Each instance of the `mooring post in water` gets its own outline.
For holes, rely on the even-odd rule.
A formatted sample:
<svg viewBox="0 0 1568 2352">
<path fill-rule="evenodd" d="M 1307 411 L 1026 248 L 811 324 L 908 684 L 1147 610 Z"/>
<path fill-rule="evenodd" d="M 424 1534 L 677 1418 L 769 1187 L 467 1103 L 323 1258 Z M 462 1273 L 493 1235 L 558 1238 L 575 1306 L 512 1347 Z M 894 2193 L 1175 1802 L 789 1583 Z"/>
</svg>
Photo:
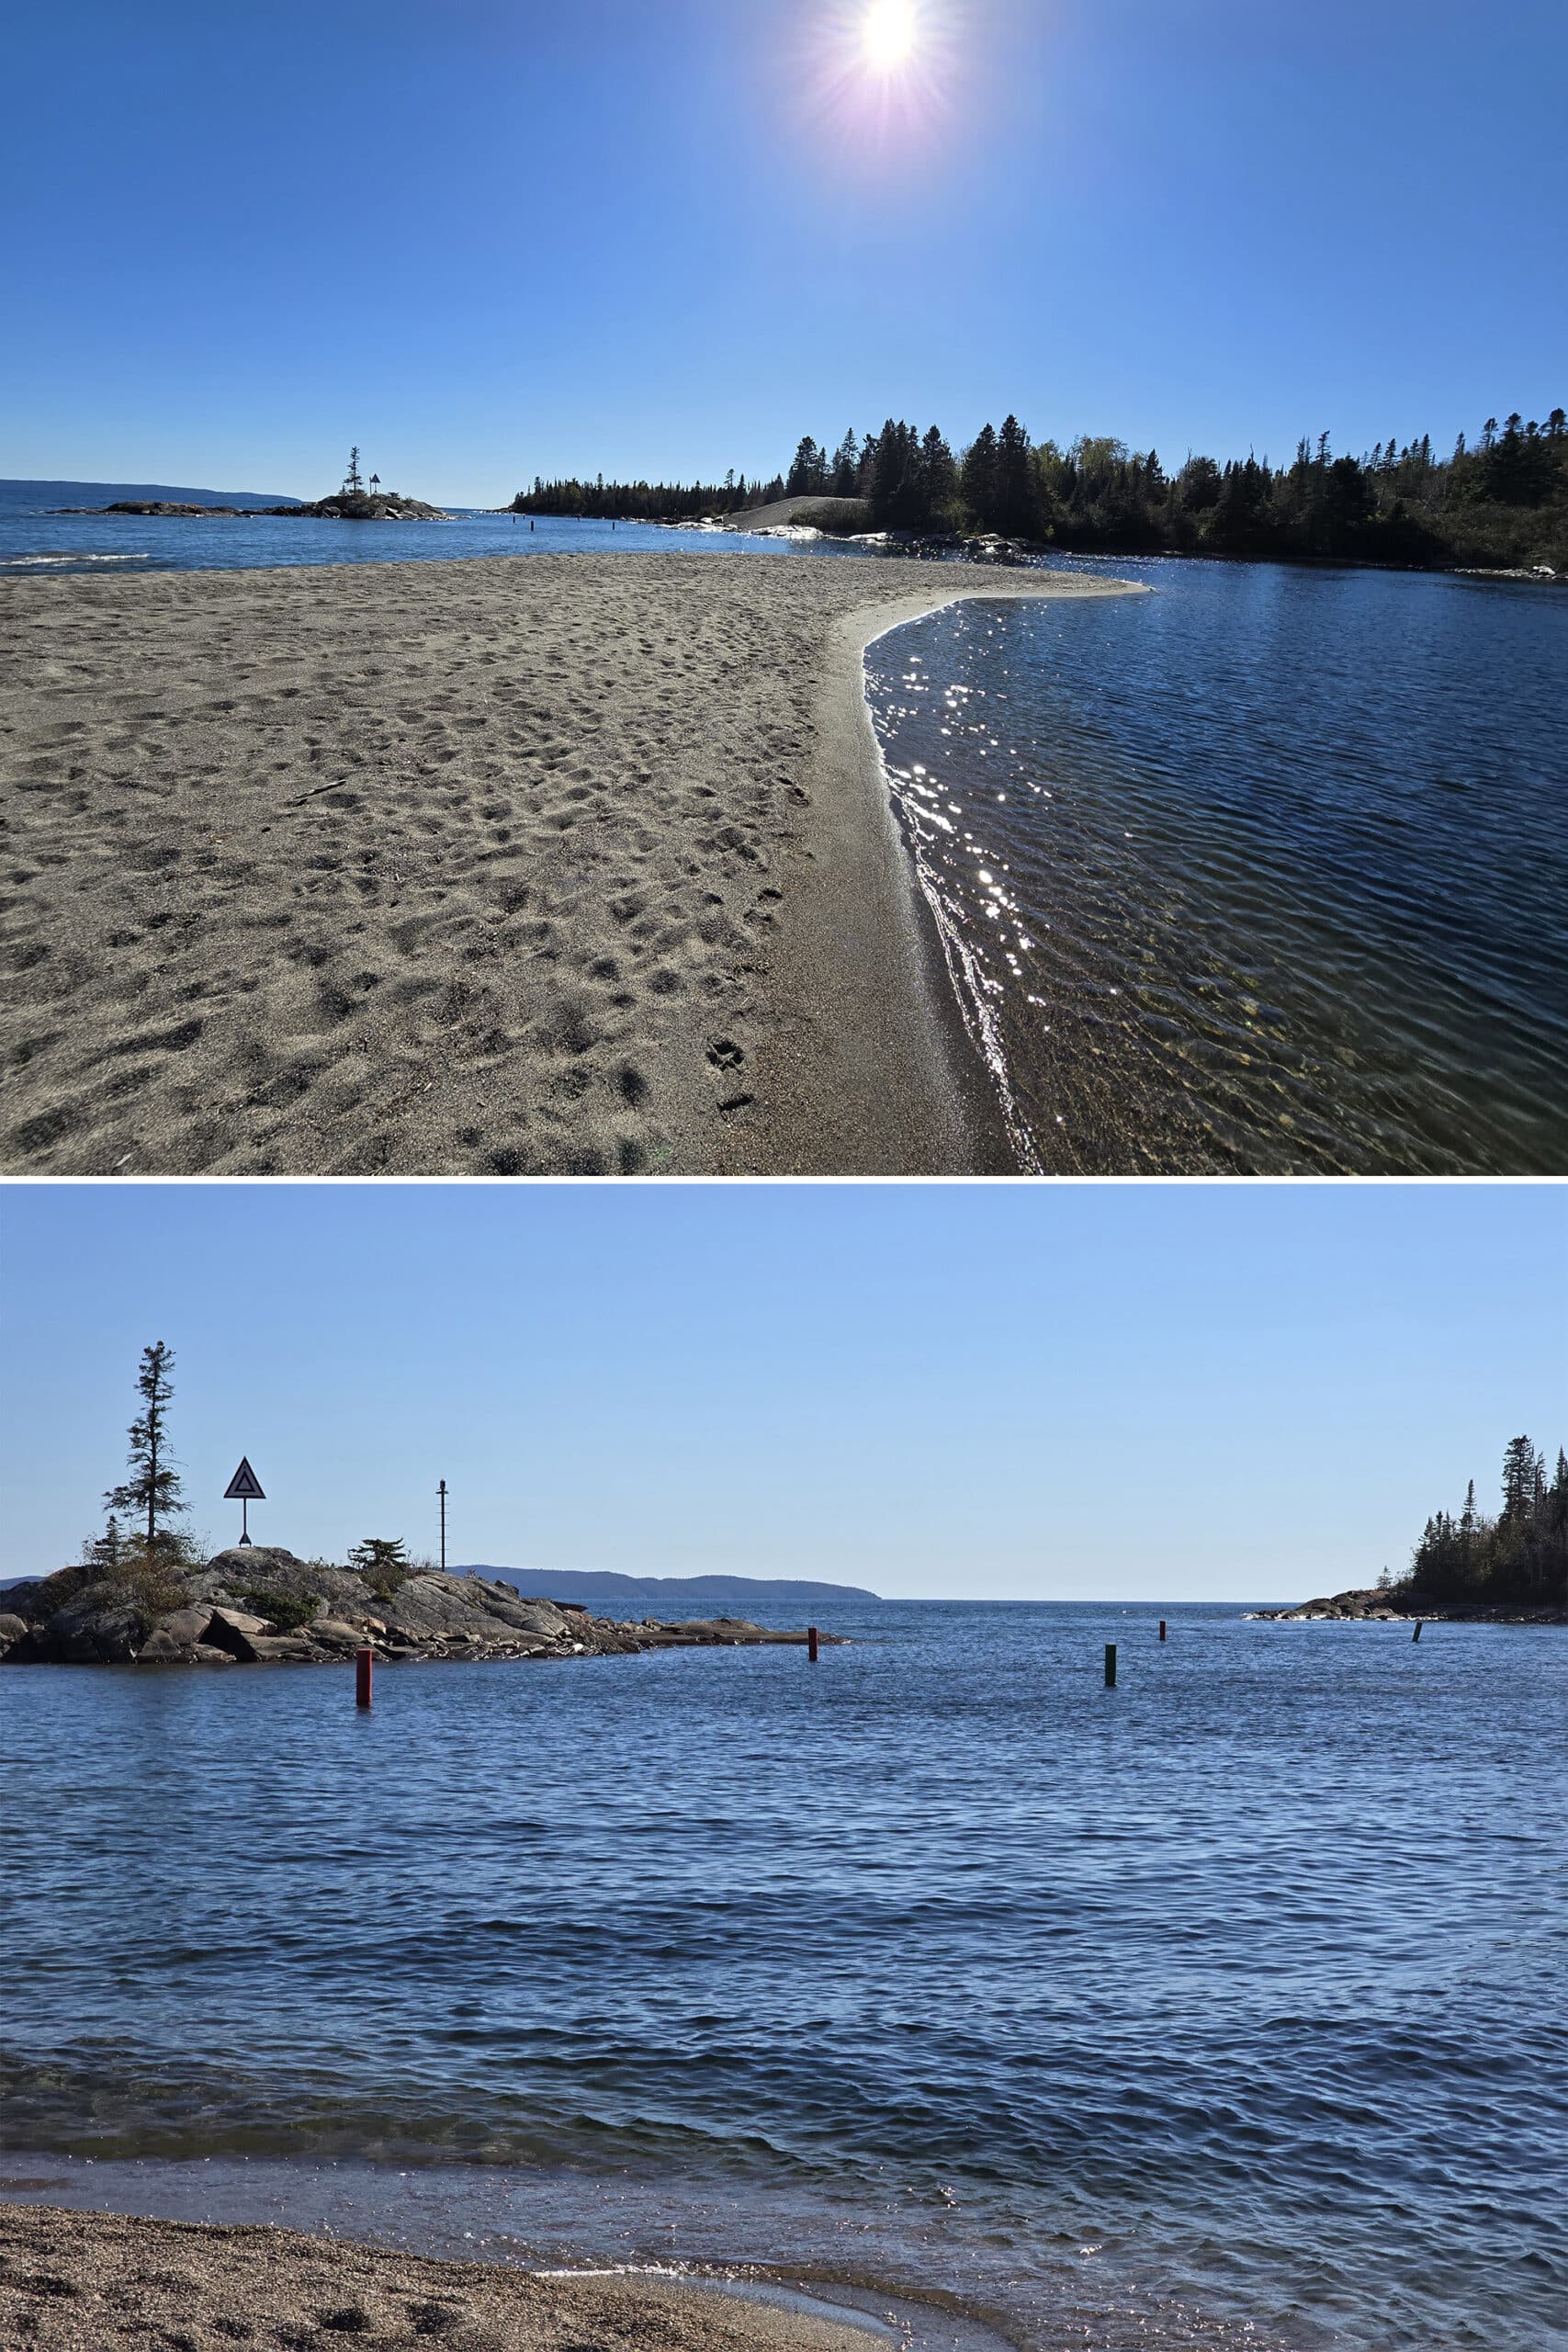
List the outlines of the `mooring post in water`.
<svg viewBox="0 0 1568 2352">
<path fill-rule="evenodd" d="M 1158 1624 L 1158 1638 L 1161 1643 L 1167 1642 L 1167 1621 L 1161 1619 Z"/>
<path fill-rule="evenodd" d="M 1115 1688 L 1117 1677 L 1117 1645 L 1109 1642 L 1105 1646 L 1104 1658 L 1104 1670 L 1105 1687 Z"/>
<path fill-rule="evenodd" d="M 355 1702 L 358 1709 L 369 1710 L 372 1705 L 372 1679 L 373 1651 L 369 1646 L 358 1648 L 355 1654 L 356 1677 L 355 1690 Z"/>
<path fill-rule="evenodd" d="M 1413 1636 L 1413 1641 L 1418 1643 L 1420 1639 L 1423 1621 L 1417 1621 Z"/>
<path fill-rule="evenodd" d="M 818 1629 L 814 1625 L 807 1627 L 807 1641 L 808 1663 L 818 1663 Z"/>
</svg>

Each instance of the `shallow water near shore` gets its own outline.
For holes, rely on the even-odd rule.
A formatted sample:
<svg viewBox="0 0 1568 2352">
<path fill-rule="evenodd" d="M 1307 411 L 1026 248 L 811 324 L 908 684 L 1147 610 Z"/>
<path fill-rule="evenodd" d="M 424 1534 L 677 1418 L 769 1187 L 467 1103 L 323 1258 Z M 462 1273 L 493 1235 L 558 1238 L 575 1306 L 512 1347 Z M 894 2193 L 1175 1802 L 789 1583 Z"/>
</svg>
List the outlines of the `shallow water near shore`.
<svg viewBox="0 0 1568 2352">
<path fill-rule="evenodd" d="M 0 576 L 107 575 L 129 572 L 224 571 L 452 560 L 481 556 L 657 551 L 863 554 L 869 551 L 846 542 L 633 523 L 617 524 L 571 517 L 529 517 L 472 510 L 452 510 L 445 521 L 361 522 L 241 514 L 231 516 L 140 516 L 53 511 L 12 496 L 0 498 Z"/>
<path fill-rule="evenodd" d="M 1297 1625 L 1250 1623 L 1232 1608 L 887 1604 L 830 1621 L 856 1639 L 812 1668 L 795 1650 L 676 1652 L 553 1666 L 438 1666 L 384 1670 L 370 1717 L 355 1714 L 350 1670 L 6 1669 L 0 1744 L 7 1796 L 3 2194 L 321 2226 L 431 2246 L 584 2262 L 683 2258 L 947 2292 L 1040 2346 L 1229 2340 L 1313 2348 L 1552 2344 L 1568 2280 L 1555 2215 L 1568 2124 L 1562 1720 L 1568 1645 L 1554 1629 Z M 1103 1689 L 1104 1642 L 1120 1645 L 1119 1687 Z"/>
<path fill-rule="evenodd" d="M 973 1036 L 998 1078 L 1022 1165 L 1053 1172 L 1552 1173 L 1568 1170 L 1568 591 L 1417 574 L 1122 559 L 1081 568 L 1146 582 L 1155 595 L 1087 605 L 964 604 L 897 629 L 868 649 L 868 686 L 886 760 Z"/>
</svg>

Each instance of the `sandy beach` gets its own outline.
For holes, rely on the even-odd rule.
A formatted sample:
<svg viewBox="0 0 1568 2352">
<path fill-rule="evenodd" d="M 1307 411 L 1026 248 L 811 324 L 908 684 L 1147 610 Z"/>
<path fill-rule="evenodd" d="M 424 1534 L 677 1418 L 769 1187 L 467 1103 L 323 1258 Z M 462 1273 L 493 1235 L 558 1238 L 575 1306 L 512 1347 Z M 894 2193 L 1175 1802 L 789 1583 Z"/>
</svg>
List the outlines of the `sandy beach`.
<svg viewBox="0 0 1568 2352">
<path fill-rule="evenodd" d="M 651 2278 L 540 2276 L 497 2265 L 445 2261 L 266 2227 L 184 2223 L 40 2207 L 0 2205 L 0 2343 L 48 2352 L 119 2352 L 119 2347 L 172 2346 L 182 2352 L 231 2352 L 236 2343 L 326 2347 L 352 2336 L 389 2347 L 451 2347 L 453 2352 L 869 2352 L 884 2335 Z"/>
<path fill-rule="evenodd" d="M 952 1173 L 1011 1165 L 984 1080 L 971 1063 L 889 808 L 862 688 L 862 650 L 881 630 L 954 598 L 1125 594 L 1111 581 L 917 563 L 698 554 L 553 557 L 0 582 L 0 780 L 4 781 L 5 1170 L 57 1174 Z"/>
</svg>

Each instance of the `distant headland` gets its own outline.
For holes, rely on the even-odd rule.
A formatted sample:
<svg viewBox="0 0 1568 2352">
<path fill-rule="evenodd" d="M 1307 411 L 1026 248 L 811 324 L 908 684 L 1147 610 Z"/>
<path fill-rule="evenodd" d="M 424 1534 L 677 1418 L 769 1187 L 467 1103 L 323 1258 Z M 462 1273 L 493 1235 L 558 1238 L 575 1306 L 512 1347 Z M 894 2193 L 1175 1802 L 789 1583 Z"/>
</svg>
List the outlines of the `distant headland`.
<svg viewBox="0 0 1568 2352">
<path fill-rule="evenodd" d="M 255 513 L 299 504 L 285 493 L 222 491 L 186 485 L 137 482 L 0 478 L 0 505 L 39 507 L 55 511 L 100 513 L 128 503 L 170 503 L 185 508 Z"/>
<path fill-rule="evenodd" d="M 642 1600 L 677 1605 L 698 1601 L 725 1601 L 777 1607 L 818 1603 L 870 1602 L 880 1606 L 880 1596 L 867 1589 L 816 1580 L 756 1578 L 736 1575 L 715 1574 L 688 1577 L 637 1577 L 612 1571 L 541 1572 L 484 1563 L 458 1566 L 455 1574 L 492 1578 L 522 1589 L 525 1584 L 547 1586 L 552 1594 L 579 1600 L 604 1599 L 627 1603 Z"/>
</svg>

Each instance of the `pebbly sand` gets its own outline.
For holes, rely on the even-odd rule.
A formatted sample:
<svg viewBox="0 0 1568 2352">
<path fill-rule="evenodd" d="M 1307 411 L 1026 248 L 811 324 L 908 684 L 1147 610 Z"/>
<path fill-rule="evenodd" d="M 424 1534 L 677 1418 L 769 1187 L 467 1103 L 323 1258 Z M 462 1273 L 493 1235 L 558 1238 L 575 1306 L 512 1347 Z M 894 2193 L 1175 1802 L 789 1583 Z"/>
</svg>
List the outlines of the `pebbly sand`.
<svg viewBox="0 0 1568 2352">
<path fill-rule="evenodd" d="M 943 564 L 700 554 L 592 555 L 0 582 L 0 944 L 6 963 L 0 1169 L 50 1174 L 931 1173 L 1011 1166 L 986 1084 L 971 1063 L 887 801 L 863 691 L 863 647 L 883 629 L 955 598 L 1127 594 L 1083 575 L 981 573 Z"/>
<path fill-rule="evenodd" d="M 31 2206 L 0 2205 L 0 2345 L 44 2352 L 232 2352 L 236 2345 L 327 2348 L 351 2339 L 412 2352 L 872 2352 L 886 2335 L 649 2278 L 542 2277 L 500 2265 L 450 2262 L 266 2227 L 183 2223 Z"/>
</svg>

